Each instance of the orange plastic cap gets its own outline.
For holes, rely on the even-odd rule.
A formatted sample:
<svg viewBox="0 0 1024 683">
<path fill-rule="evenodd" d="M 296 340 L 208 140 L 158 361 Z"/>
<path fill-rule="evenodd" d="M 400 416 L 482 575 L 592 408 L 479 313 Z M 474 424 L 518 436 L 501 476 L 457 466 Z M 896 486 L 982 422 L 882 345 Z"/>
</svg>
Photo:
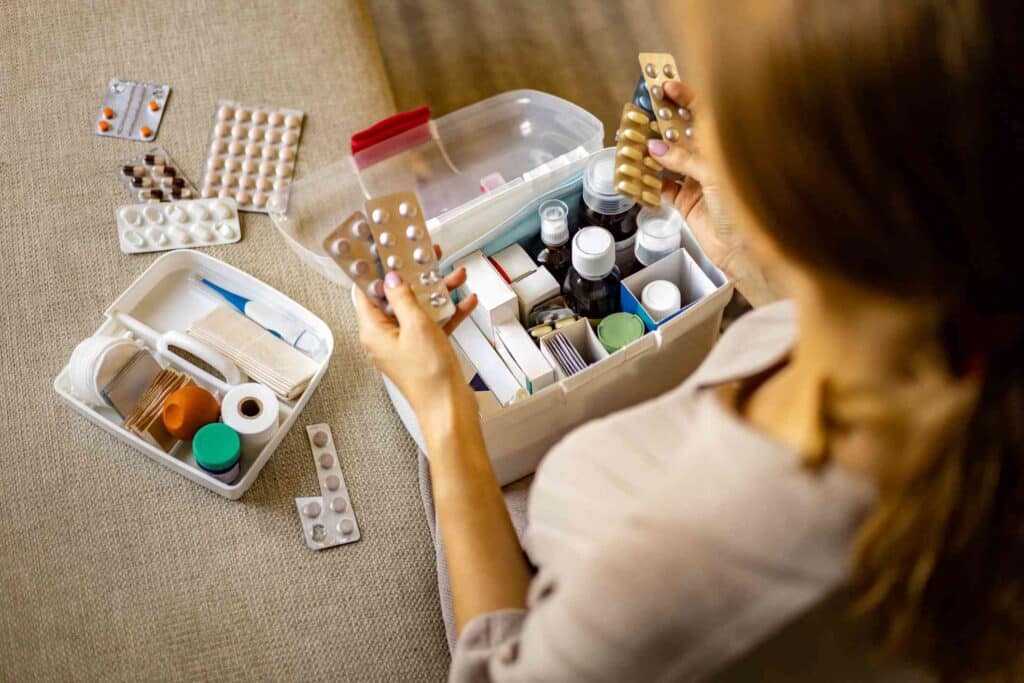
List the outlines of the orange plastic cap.
<svg viewBox="0 0 1024 683">
<path fill-rule="evenodd" d="M 197 386 L 186 386 L 172 393 L 165 403 L 162 410 L 162 418 L 165 426 L 170 434 L 176 438 L 184 440 L 192 439 L 196 432 L 202 427 L 218 420 L 220 413 L 220 407 L 216 398 L 209 391 Z"/>
</svg>

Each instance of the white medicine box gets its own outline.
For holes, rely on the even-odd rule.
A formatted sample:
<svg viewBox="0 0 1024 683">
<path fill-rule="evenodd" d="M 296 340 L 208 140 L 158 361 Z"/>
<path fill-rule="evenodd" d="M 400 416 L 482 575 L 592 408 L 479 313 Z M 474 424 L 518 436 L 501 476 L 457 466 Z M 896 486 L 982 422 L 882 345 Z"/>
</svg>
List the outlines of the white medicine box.
<svg viewBox="0 0 1024 683">
<path fill-rule="evenodd" d="M 425 213 L 432 239 L 444 250 L 444 269 L 478 250 L 490 257 L 515 244 L 525 248 L 535 242 L 540 226 L 537 210 L 542 201 L 559 198 L 569 206 L 571 221 L 578 215 L 583 169 L 588 159 L 602 148 L 604 132 L 599 121 L 581 108 L 550 95 L 528 89 L 501 94 L 434 120 L 416 111 L 397 116 L 353 137 L 353 154 L 293 184 L 287 214 L 271 214 L 286 242 L 305 262 L 332 280 L 350 287 L 349 279 L 320 248 L 324 237 L 371 196 L 415 188 Z M 490 388 L 508 398 L 481 407 L 481 423 L 488 451 L 500 483 L 508 483 L 533 472 L 545 452 L 575 426 L 663 393 L 682 382 L 707 355 L 718 336 L 723 309 L 732 296 L 732 284 L 710 264 L 691 236 L 684 231 L 683 246 L 712 287 L 705 286 L 697 300 L 638 340 L 569 377 L 560 377 L 531 394 L 506 381 L 512 372 L 495 365 L 490 368 L 506 384 Z M 491 362 L 505 363 L 493 348 L 493 315 L 477 329 L 477 321 L 465 321 L 453 337 L 464 360 L 471 355 L 465 347 L 475 347 Z M 397 389 L 385 379 L 386 387 L 405 426 L 422 448 L 423 442 L 415 416 Z M 481 194 L 481 180 L 497 172 L 507 182 Z M 520 317 L 518 307 L 511 316 L 500 312 L 497 324 Z M 485 336 L 481 329 L 490 326 L 492 334 Z"/>
</svg>

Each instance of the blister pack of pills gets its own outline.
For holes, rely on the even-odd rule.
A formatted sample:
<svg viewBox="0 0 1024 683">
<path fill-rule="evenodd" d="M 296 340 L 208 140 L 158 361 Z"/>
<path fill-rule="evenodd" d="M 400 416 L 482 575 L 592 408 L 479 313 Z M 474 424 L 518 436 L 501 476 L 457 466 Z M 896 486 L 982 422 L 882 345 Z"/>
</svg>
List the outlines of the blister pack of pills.
<svg viewBox="0 0 1024 683">
<path fill-rule="evenodd" d="M 318 550 L 359 541 L 361 536 L 329 426 L 324 423 L 306 426 L 321 490 L 321 496 L 296 498 L 295 500 L 302 527 L 302 534 L 307 546 L 312 550 Z"/>
<path fill-rule="evenodd" d="M 233 199 L 202 199 L 198 200 L 182 200 L 166 204 L 150 202 L 123 206 L 116 210 L 116 217 L 120 247 L 123 252 L 128 254 L 162 251 L 181 248 L 198 248 L 237 242 L 241 236 L 237 208 Z"/>
<path fill-rule="evenodd" d="M 373 198 L 367 201 L 365 207 L 376 246 L 376 250 L 384 271 L 396 271 L 409 284 L 421 307 L 434 322 L 443 323 L 454 314 L 455 308 L 439 269 L 437 257 L 423 217 L 423 213 L 414 192 L 406 191 Z"/>
<path fill-rule="evenodd" d="M 670 54 L 660 53 L 639 53 L 639 60 L 647 88 L 651 98 L 652 109 L 662 137 L 668 142 L 672 143 L 692 139 L 692 114 L 686 107 L 680 106 L 665 97 L 663 87 L 666 81 L 678 80 L 678 72 L 674 58 Z"/>
<path fill-rule="evenodd" d="M 197 191 L 163 147 L 156 147 L 146 152 L 123 161 L 119 171 L 123 183 L 137 201 L 170 201 L 182 199 L 193 199 L 198 197 Z"/>
<path fill-rule="evenodd" d="M 356 212 L 347 218 L 324 239 L 323 246 L 325 251 L 342 269 L 352 279 L 354 287 L 359 287 L 379 305 L 385 307 L 381 267 L 377 255 L 377 249 L 366 216 L 361 212 Z"/>
<path fill-rule="evenodd" d="M 222 99 L 218 104 L 213 124 L 200 195 L 205 198 L 234 198 L 240 210 L 254 212 L 286 212 L 304 117 L 303 111 L 266 106 L 252 106 Z"/>
<path fill-rule="evenodd" d="M 95 125 L 97 135 L 142 141 L 154 140 L 160 125 L 170 91 L 169 85 L 160 85 L 113 78 L 106 87 Z"/>
<path fill-rule="evenodd" d="M 660 206 L 662 182 L 659 173 L 662 167 L 648 154 L 647 141 L 661 136 L 656 125 L 643 109 L 631 103 L 627 103 L 624 107 L 617 135 L 616 150 L 615 187 L 618 192 L 646 206 L 655 207 Z"/>
</svg>

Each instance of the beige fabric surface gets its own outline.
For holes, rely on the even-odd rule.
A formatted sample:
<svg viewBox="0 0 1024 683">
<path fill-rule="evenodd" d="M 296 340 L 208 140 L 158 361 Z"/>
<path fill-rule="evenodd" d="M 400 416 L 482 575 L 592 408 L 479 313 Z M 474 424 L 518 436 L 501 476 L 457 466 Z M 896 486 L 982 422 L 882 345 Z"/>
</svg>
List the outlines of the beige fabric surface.
<svg viewBox="0 0 1024 683">
<path fill-rule="evenodd" d="M 299 107 L 308 112 L 296 169 L 300 177 L 341 156 L 350 133 L 393 111 L 369 15 L 360 3 L 70 3 L 0 0 L 0 249 L 2 253 L 2 388 L 0 404 L 4 433 L 0 466 L 0 678 L 7 680 L 439 680 L 449 665 L 434 575 L 434 556 L 417 489 L 416 451 L 388 404 L 382 385 L 357 348 L 349 297 L 299 263 L 263 215 L 243 214 L 243 242 L 205 251 L 253 274 L 307 306 L 331 326 L 337 343 L 330 369 L 302 416 L 241 502 L 229 502 L 143 457 L 61 403 L 50 386 L 77 342 L 99 326 L 104 308 L 155 259 L 154 255 L 125 256 L 118 250 L 113 210 L 130 199 L 117 176 L 117 163 L 149 145 L 97 137 L 91 130 L 106 81 L 115 76 L 166 83 L 174 88 L 157 139 L 198 183 L 217 98 Z M 317 494 L 318 485 L 302 425 L 326 421 L 333 429 L 363 536 L 355 545 L 313 554 L 302 543 L 293 498 Z"/>
<path fill-rule="evenodd" d="M 604 124 L 606 141 L 610 145 L 625 103 L 631 96 L 640 73 L 637 55 L 640 51 L 668 51 L 683 59 L 675 33 L 666 24 L 670 12 L 664 0 L 419 0 L 367 0 L 378 30 L 381 48 L 399 108 L 406 110 L 427 103 L 438 116 L 500 92 L 520 88 L 538 89 L 568 99 L 596 115 Z"/>
</svg>

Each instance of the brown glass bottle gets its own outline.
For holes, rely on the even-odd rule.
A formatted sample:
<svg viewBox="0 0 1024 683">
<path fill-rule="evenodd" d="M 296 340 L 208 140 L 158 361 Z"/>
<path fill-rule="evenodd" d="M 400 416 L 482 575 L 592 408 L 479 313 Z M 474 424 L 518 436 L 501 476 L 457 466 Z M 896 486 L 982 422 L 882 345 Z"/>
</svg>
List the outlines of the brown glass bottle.
<svg viewBox="0 0 1024 683">
<path fill-rule="evenodd" d="M 563 283 L 562 290 L 568 304 L 576 314 L 587 318 L 595 325 L 603 318 L 620 310 L 620 276 L 614 261 L 614 242 L 608 230 L 595 226 L 579 229 L 573 240 L 572 265 Z"/>
<path fill-rule="evenodd" d="M 548 200 L 540 205 L 538 211 L 541 222 L 540 238 L 543 246 L 536 255 L 535 260 L 539 265 L 545 266 L 559 284 L 563 282 L 571 265 L 571 249 L 569 240 L 568 217 L 568 208 L 565 203 L 558 200 Z"/>
<path fill-rule="evenodd" d="M 611 233 L 615 243 L 615 261 L 624 278 L 639 269 L 634 253 L 634 245 L 637 227 L 636 219 L 641 207 L 633 200 L 618 194 L 614 186 L 615 158 L 615 149 L 608 149 L 594 155 L 586 167 L 583 178 L 583 189 L 580 207 L 580 226 L 600 226 Z"/>
</svg>

